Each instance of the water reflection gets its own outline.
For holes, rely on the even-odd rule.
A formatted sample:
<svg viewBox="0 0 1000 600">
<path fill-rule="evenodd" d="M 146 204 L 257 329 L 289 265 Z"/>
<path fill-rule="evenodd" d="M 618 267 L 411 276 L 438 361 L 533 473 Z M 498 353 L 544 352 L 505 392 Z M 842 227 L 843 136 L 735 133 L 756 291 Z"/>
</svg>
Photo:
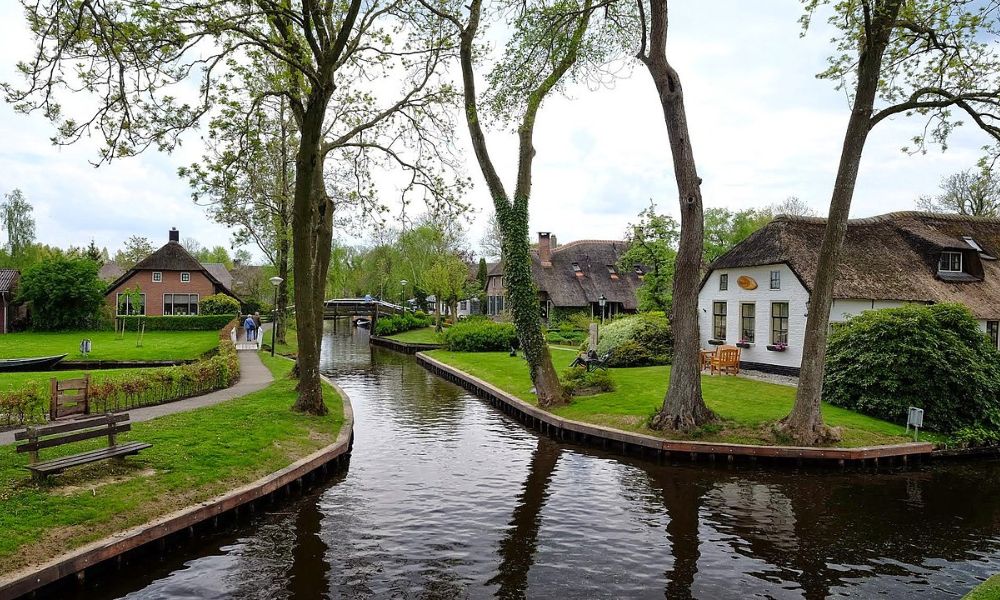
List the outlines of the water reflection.
<svg viewBox="0 0 1000 600">
<path fill-rule="evenodd" d="M 356 416 L 356 441 L 349 471 L 324 488 L 242 528 L 171 557 L 159 568 L 121 574 L 114 589 L 85 588 L 78 598 L 186 598 L 696 598 L 959 597 L 1000 566 L 1000 463 L 950 464 L 877 475 L 758 470 L 740 467 L 653 463 L 560 443 L 527 430 L 458 388 L 431 375 L 408 357 L 367 345 L 366 333 L 341 327 L 323 340 L 324 368 L 352 397 Z"/>
</svg>

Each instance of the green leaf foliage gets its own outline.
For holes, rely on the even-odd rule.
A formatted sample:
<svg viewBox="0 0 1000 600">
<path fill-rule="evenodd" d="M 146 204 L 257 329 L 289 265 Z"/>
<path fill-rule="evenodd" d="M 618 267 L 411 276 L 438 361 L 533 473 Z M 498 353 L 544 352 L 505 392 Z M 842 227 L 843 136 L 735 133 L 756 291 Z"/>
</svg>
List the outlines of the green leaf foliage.
<svg viewBox="0 0 1000 600">
<path fill-rule="evenodd" d="M 215 294 L 202 298 L 199 308 L 202 315 L 227 315 L 230 317 L 239 313 L 241 309 L 239 301 L 225 294 Z"/>
<path fill-rule="evenodd" d="M 673 348 L 673 337 L 669 322 L 663 314 L 651 313 L 642 313 L 618 318 L 601 328 L 597 351 L 600 356 L 610 353 L 608 364 L 614 367 L 631 367 L 670 364 Z"/>
<path fill-rule="evenodd" d="M 853 318 L 830 337 L 824 383 L 824 399 L 832 404 L 898 423 L 904 423 L 909 406 L 924 408 L 924 425 L 930 430 L 947 433 L 974 426 L 996 431 L 1000 425 L 1000 356 L 967 308 L 957 304 L 939 304 L 931 306 L 913 306 L 865 312 Z"/>
<path fill-rule="evenodd" d="M 94 326 L 98 319 L 99 312 L 104 302 L 104 284 L 99 278 L 97 264 L 89 259 L 56 256 L 38 263 L 28 268 L 22 275 L 18 290 L 18 301 L 30 304 L 32 328 L 43 330 L 81 329 Z"/>
<path fill-rule="evenodd" d="M 510 323 L 498 323 L 482 317 L 471 317 L 457 323 L 445 331 L 443 337 L 444 345 L 448 350 L 462 352 L 482 352 L 508 350 L 511 346 L 511 341 L 516 338 L 514 325 Z"/>
<path fill-rule="evenodd" d="M 413 313 L 409 312 L 402 315 L 392 315 L 381 317 L 375 322 L 374 330 L 375 336 L 388 336 L 407 331 L 420 328 L 429 327 L 432 323 L 432 319 L 422 312 Z"/>
<path fill-rule="evenodd" d="M 568 396 L 581 396 L 614 391 L 615 385 L 610 373 L 602 368 L 589 371 L 582 366 L 570 367 L 563 371 L 560 378 L 562 383 L 564 393 Z"/>
</svg>

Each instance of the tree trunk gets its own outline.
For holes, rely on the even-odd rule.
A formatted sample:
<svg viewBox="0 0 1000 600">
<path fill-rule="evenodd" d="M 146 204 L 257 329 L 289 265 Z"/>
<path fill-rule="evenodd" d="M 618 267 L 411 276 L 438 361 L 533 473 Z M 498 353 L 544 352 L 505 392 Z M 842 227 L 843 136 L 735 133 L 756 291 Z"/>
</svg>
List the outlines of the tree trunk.
<svg viewBox="0 0 1000 600">
<path fill-rule="evenodd" d="M 800 443 L 813 444 L 839 440 L 839 431 L 824 425 L 821 413 L 822 388 L 829 322 L 835 280 L 860 163 L 867 136 L 871 128 L 871 118 L 875 99 L 877 95 L 883 55 L 900 8 L 901 0 L 877 4 L 876 12 L 868 26 L 859 59 L 857 87 L 852 111 L 847 127 L 823 240 L 818 259 L 816 276 L 811 293 L 796 400 L 791 412 L 779 425 L 779 429 Z"/>
<path fill-rule="evenodd" d="M 287 315 L 289 282 L 288 280 L 289 268 L 289 242 L 286 236 L 279 241 L 279 246 L 277 254 L 278 264 L 277 274 L 282 280 L 278 287 L 276 312 L 279 317 L 278 326 L 276 330 L 277 343 L 282 344 L 286 344 Z"/>
<path fill-rule="evenodd" d="M 682 87 L 678 75 L 667 60 L 665 47 L 668 27 L 667 0 L 653 0 L 650 4 L 650 50 L 648 56 L 639 55 L 651 75 L 658 93 L 668 134 L 680 204 L 681 228 L 678 252 L 675 258 L 671 322 L 674 338 L 674 356 L 668 390 L 661 409 L 653 418 L 651 425 L 654 429 L 688 430 L 713 420 L 715 416 L 704 402 L 701 389 L 700 358 L 700 336 L 698 320 L 698 296 L 704 235 L 704 225 L 702 196 L 687 124 Z"/>
<path fill-rule="evenodd" d="M 325 113 L 331 94 L 328 90 L 314 89 L 309 98 L 309 104 L 303 116 L 299 150 L 296 162 L 296 175 L 293 211 L 294 236 L 293 241 L 293 265 L 295 273 L 294 287 L 296 301 L 298 394 L 293 410 L 318 415 L 326 414 L 319 369 L 319 354 L 322 332 L 322 295 L 325 285 L 316 290 L 317 260 L 324 207 L 320 202 L 325 202 L 325 193 L 321 201 L 317 197 L 316 179 L 322 180 L 322 158 L 320 150 Z"/>
</svg>

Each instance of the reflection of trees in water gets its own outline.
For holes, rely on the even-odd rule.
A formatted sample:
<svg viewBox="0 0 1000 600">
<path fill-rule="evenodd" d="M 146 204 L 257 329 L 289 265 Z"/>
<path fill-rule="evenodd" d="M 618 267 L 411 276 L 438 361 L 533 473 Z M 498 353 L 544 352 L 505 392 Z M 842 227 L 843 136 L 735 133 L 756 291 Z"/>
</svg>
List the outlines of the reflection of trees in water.
<svg viewBox="0 0 1000 600">
<path fill-rule="evenodd" d="M 500 598 L 523 598 L 527 589 L 528 573 L 534 561 L 541 521 L 541 513 L 549 496 L 548 487 L 562 451 L 560 446 L 546 437 L 539 435 L 537 447 L 532 455 L 527 476 L 513 512 L 506 535 L 500 540 L 497 552 L 500 559 L 497 575 L 488 582 L 499 587 L 495 595 Z"/>
<path fill-rule="evenodd" d="M 286 577 L 290 598 L 294 600 L 307 600 L 323 598 L 327 596 L 330 586 L 328 578 L 330 567 L 326 555 L 328 547 L 321 536 L 323 516 L 318 503 L 320 498 L 315 494 L 301 504 L 295 519 L 294 529 L 295 535 L 294 544 L 291 550 L 293 563 Z"/>
</svg>

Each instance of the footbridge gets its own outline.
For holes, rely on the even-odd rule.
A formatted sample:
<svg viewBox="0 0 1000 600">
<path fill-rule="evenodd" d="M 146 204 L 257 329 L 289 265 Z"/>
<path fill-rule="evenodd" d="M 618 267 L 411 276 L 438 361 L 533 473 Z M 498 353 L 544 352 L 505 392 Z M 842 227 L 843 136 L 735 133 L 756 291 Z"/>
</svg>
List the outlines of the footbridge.
<svg viewBox="0 0 1000 600">
<path fill-rule="evenodd" d="M 324 318 L 329 319 L 340 317 L 366 316 L 376 320 L 380 315 L 395 314 L 402 314 L 406 309 L 402 306 L 369 298 L 341 298 L 324 300 Z"/>
</svg>

